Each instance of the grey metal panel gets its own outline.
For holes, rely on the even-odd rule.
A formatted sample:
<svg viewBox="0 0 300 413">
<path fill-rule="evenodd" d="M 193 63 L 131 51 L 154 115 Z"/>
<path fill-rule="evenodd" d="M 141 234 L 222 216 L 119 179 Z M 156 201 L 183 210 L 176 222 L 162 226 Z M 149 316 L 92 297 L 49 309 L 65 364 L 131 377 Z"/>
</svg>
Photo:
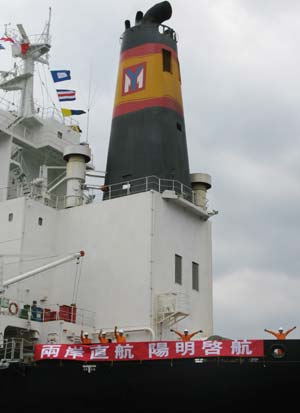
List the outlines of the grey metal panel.
<svg viewBox="0 0 300 413">
<path fill-rule="evenodd" d="M 148 43 L 159 43 L 164 44 L 168 46 L 177 52 L 177 46 L 176 41 L 169 36 L 165 34 L 160 33 L 157 25 L 153 24 L 142 24 L 144 25 L 135 26 L 125 31 L 122 36 L 122 43 L 121 52 L 122 52 L 130 48 L 136 47 Z"/>
<path fill-rule="evenodd" d="M 147 176 L 154 175 L 164 179 L 177 180 L 190 187 L 190 178 L 187 147 L 185 136 L 185 130 L 184 119 L 176 112 L 167 108 L 154 107 L 123 115 L 113 119 L 112 124 L 108 156 L 106 169 L 107 173 L 105 184 L 108 185 Z M 178 122 L 181 126 L 181 132 L 177 126 Z"/>
</svg>

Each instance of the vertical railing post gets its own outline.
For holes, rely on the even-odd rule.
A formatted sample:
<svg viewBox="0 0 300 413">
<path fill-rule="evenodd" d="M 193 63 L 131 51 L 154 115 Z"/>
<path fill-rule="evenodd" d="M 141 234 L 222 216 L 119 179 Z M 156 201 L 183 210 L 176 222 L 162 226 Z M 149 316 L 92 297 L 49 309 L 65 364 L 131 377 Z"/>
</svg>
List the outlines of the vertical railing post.
<svg viewBox="0 0 300 413">
<path fill-rule="evenodd" d="M 146 178 L 146 193 L 148 190 L 148 175 Z"/>
<path fill-rule="evenodd" d="M 3 357 L 5 361 L 7 357 L 7 355 L 8 340 L 9 339 L 5 339 L 4 342 L 4 355 Z"/>
<path fill-rule="evenodd" d="M 24 340 L 22 337 L 20 344 L 20 357 L 18 357 L 22 360 L 23 360 L 24 352 Z"/>
<path fill-rule="evenodd" d="M 11 360 L 13 360 L 15 355 L 15 351 L 16 343 L 14 339 L 12 339 L 11 355 Z"/>
</svg>

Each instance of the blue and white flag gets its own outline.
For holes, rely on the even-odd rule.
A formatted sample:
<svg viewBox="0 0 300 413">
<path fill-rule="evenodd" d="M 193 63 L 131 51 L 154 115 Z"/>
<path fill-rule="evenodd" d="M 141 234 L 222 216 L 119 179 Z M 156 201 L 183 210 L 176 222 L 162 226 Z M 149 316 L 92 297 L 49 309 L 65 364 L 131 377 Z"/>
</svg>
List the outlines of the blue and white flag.
<svg viewBox="0 0 300 413">
<path fill-rule="evenodd" d="M 57 89 L 58 98 L 60 102 L 67 101 L 72 101 L 76 100 L 76 94 L 75 90 L 59 89 Z"/>
<path fill-rule="evenodd" d="M 71 79 L 70 70 L 51 70 L 51 74 L 54 82 L 58 82 L 62 81 L 69 80 Z"/>
</svg>

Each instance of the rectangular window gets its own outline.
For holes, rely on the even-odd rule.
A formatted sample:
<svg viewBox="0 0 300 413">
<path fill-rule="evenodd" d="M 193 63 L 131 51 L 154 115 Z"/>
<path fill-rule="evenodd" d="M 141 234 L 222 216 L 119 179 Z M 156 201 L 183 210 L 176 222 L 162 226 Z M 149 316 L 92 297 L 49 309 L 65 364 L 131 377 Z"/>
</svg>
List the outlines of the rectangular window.
<svg viewBox="0 0 300 413">
<path fill-rule="evenodd" d="M 182 257 L 176 254 L 175 255 L 175 283 L 182 285 Z"/>
<path fill-rule="evenodd" d="M 198 291 L 199 291 L 199 264 L 195 262 L 192 262 L 192 289 Z"/>
<path fill-rule="evenodd" d="M 162 49 L 163 67 L 163 71 L 166 72 L 172 72 L 171 67 L 171 52 L 169 50 L 163 49 Z"/>
</svg>

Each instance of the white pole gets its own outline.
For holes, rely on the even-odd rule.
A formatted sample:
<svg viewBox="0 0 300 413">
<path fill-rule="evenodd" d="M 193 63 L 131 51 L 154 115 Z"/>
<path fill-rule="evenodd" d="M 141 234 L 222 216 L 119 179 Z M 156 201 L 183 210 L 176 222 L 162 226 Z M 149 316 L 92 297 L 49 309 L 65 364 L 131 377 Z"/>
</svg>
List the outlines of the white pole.
<svg viewBox="0 0 300 413">
<path fill-rule="evenodd" d="M 3 287 L 8 287 L 8 286 L 23 280 L 32 276 L 38 273 L 40 273 L 64 263 L 71 260 L 75 258 L 79 259 L 85 255 L 84 251 L 81 251 L 76 253 L 72 254 L 60 259 L 53 262 L 37 268 L 29 271 L 18 276 L 12 278 L 8 280 L 3 283 Z"/>
<path fill-rule="evenodd" d="M 3 281 L 3 274 L 4 276 L 3 271 L 4 273 L 3 257 L 4 256 L 0 255 L 0 294 L 4 292 Z"/>
</svg>

